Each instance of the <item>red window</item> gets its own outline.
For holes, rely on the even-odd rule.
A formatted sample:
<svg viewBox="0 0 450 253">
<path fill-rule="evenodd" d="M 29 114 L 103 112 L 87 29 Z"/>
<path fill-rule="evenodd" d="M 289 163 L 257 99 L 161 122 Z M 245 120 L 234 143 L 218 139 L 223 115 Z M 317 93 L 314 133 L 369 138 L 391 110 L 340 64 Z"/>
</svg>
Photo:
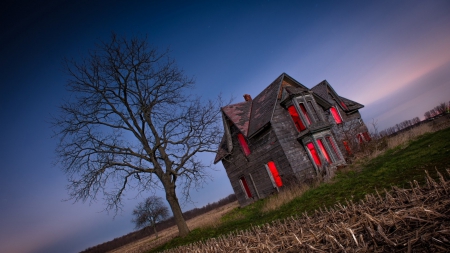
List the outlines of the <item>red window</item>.
<svg viewBox="0 0 450 253">
<path fill-rule="evenodd" d="M 363 135 L 360 133 L 358 133 L 357 136 L 357 138 L 360 144 L 363 143 Z"/>
<path fill-rule="evenodd" d="M 364 138 L 367 142 L 371 140 L 371 138 L 368 132 L 364 132 L 363 135 Z"/>
<path fill-rule="evenodd" d="M 351 155 L 352 153 L 348 142 L 347 141 L 343 141 L 344 146 L 348 154 Z"/>
<path fill-rule="evenodd" d="M 329 136 L 325 138 L 327 139 L 326 140 L 328 144 L 332 149 L 332 150 L 334 153 L 335 156 L 339 161 L 341 158 L 334 142 L 330 136 Z"/>
<path fill-rule="evenodd" d="M 340 103 L 343 108 L 346 109 L 347 109 L 347 107 L 344 102 L 341 101 Z"/>
<path fill-rule="evenodd" d="M 244 190 L 245 194 L 246 192 L 246 197 L 249 198 L 253 197 L 252 196 L 252 195 L 249 188 L 247 183 L 244 177 L 241 177 L 240 180 L 241 185 Z"/>
<path fill-rule="evenodd" d="M 311 124 L 311 121 L 306 109 L 303 103 L 299 103 L 299 106 L 304 116 L 308 123 L 309 124 Z"/>
<path fill-rule="evenodd" d="M 327 151 L 325 148 L 321 139 L 318 139 L 317 142 L 320 149 L 322 153 L 325 157 L 329 164 L 330 162 L 331 164 L 331 160 Z"/>
<path fill-rule="evenodd" d="M 274 162 L 272 161 L 271 161 L 267 163 L 267 165 L 269 169 L 273 180 L 277 187 L 281 187 L 282 186 L 282 182 L 281 177 L 280 177 Z"/>
<path fill-rule="evenodd" d="M 331 107 L 330 110 L 333 117 L 336 123 L 338 124 L 342 123 L 342 120 L 336 108 L 335 107 Z"/>
<path fill-rule="evenodd" d="M 239 133 L 238 135 L 238 139 L 241 146 L 245 155 L 246 156 L 247 156 L 251 153 L 246 140 L 244 136 L 243 135 Z"/>
<path fill-rule="evenodd" d="M 316 150 L 313 144 L 313 143 L 309 142 L 311 143 L 307 143 L 306 145 L 310 152 L 316 165 L 320 166 L 321 164 L 321 162 L 318 155 Z"/>
<path fill-rule="evenodd" d="M 305 130 L 306 128 L 302 121 L 301 120 L 297 112 L 297 111 L 293 105 L 292 105 L 288 107 L 288 110 L 293 120 L 296 127 L 299 132 Z"/>
</svg>

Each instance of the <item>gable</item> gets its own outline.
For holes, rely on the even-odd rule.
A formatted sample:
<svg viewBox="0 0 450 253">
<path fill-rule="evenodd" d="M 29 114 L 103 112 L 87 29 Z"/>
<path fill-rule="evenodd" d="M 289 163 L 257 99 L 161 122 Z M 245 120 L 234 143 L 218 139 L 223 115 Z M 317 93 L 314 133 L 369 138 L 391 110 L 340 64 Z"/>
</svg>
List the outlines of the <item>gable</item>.
<svg viewBox="0 0 450 253">
<path fill-rule="evenodd" d="M 332 104 L 334 100 L 345 112 L 348 112 L 360 109 L 364 107 L 363 105 L 349 99 L 342 97 L 338 95 L 330 84 L 325 80 L 324 80 L 312 88 L 311 89 L 314 93 L 323 99 Z"/>
</svg>

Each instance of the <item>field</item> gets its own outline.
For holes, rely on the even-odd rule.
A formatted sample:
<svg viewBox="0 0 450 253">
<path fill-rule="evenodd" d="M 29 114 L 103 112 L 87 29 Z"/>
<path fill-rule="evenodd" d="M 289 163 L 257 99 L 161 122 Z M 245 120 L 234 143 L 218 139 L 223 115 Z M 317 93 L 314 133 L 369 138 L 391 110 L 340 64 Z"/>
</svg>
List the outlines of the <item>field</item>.
<svg viewBox="0 0 450 253">
<path fill-rule="evenodd" d="M 174 238 L 178 235 L 178 231 L 175 225 L 173 227 L 160 231 L 158 239 L 153 236 L 148 237 L 126 245 L 108 252 L 112 253 L 139 253 L 144 252 L 168 242 L 169 241 Z M 188 227 L 192 230 L 201 227 L 205 228 L 210 227 L 212 228 L 217 227 L 220 222 L 221 217 L 225 214 L 239 206 L 237 201 L 196 217 L 187 221 Z"/>
<path fill-rule="evenodd" d="M 176 237 L 176 229 L 161 232 L 168 235 L 157 241 L 152 238 L 147 238 L 112 252 L 188 252 L 208 252 L 207 247 L 212 252 L 220 252 L 225 249 L 230 252 L 331 252 L 353 252 L 357 250 L 361 252 L 391 251 L 412 252 L 428 252 L 431 246 L 434 252 L 438 252 L 450 248 L 449 199 L 450 188 L 443 178 L 450 178 L 446 170 L 450 167 L 450 128 L 438 131 L 431 125 L 426 125 L 419 128 L 376 143 L 349 166 L 339 172 L 332 182 L 291 190 L 297 193 L 290 194 L 291 191 L 262 200 L 244 208 L 231 207 L 221 210 L 215 215 L 211 213 L 200 216 L 196 220 L 205 221 L 207 217 L 214 216 L 213 222 L 190 224 L 191 232 L 186 238 Z M 426 175 L 425 171 L 429 171 L 430 176 Z M 218 249 L 213 245 L 221 245 Z M 411 186 L 417 187 L 411 191 Z"/>
<path fill-rule="evenodd" d="M 217 238 L 210 239 L 205 242 L 199 242 L 164 251 L 168 253 L 201 252 L 209 253 L 218 252 L 333 252 L 413 252 L 447 252 L 450 245 L 450 181 L 446 181 L 442 175 L 438 174 L 440 179 L 439 183 L 427 175 L 426 187 L 422 187 L 415 183 L 411 189 L 401 189 L 394 187 L 393 191 L 382 197 L 378 193 L 366 195 L 365 199 L 356 204 L 351 201 L 346 201 L 344 205 L 338 203 L 332 208 L 319 209 L 309 216 L 306 212 L 301 215 L 271 222 L 260 226 L 253 226 L 249 229 Z"/>
</svg>

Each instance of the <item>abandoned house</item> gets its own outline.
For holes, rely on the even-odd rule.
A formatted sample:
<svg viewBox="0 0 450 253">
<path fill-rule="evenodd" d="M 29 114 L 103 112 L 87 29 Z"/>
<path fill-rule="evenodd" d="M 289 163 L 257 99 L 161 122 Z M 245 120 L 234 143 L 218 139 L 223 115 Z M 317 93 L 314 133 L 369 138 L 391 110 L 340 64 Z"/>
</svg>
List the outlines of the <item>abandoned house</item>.
<svg viewBox="0 0 450 253">
<path fill-rule="evenodd" d="M 215 163 L 222 161 L 233 189 L 241 207 L 273 194 L 289 184 L 310 182 L 314 179 L 325 180 L 331 178 L 338 167 L 346 164 L 346 158 L 365 142 L 370 141 L 370 136 L 358 110 L 364 106 L 347 98 L 339 96 L 326 80 L 309 89 L 288 75 L 283 73 L 259 94 L 253 100 L 249 94 L 244 95 L 244 102 L 226 106 L 221 109 L 223 118 L 224 134 L 214 161 Z"/>
</svg>

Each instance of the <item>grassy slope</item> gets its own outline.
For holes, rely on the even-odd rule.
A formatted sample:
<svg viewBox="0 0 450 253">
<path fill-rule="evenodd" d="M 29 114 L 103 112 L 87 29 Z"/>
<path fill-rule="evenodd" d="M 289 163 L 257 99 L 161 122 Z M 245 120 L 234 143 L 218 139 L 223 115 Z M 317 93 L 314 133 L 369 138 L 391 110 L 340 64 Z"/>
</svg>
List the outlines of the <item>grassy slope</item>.
<svg viewBox="0 0 450 253">
<path fill-rule="evenodd" d="M 433 177 L 436 169 L 443 173 L 446 168 L 450 168 L 450 127 L 435 133 L 425 134 L 409 144 L 392 149 L 372 160 L 359 164 L 354 164 L 352 170 L 339 172 L 332 183 L 322 184 L 318 187 L 305 192 L 302 196 L 283 206 L 279 209 L 268 213 L 261 213 L 264 200 L 258 201 L 251 205 L 244 208 L 237 208 L 223 218 L 222 225 L 217 228 L 207 228 L 195 229 L 186 238 L 177 238 L 151 252 L 155 252 L 197 241 L 226 234 L 238 229 L 243 230 L 253 225 L 263 224 L 275 220 L 297 215 L 303 212 L 311 212 L 324 206 L 330 207 L 338 202 L 345 203 L 345 199 L 352 199 L 355 203 L 369 193 L 374 193 L 376 188 L 380 193 L 385 189 L 389 189 L 393 186 L 408 188 L 410 181 L 416 180 L 423 184 L 424 178 L 424 170 L 428 170 Z"/>
</svg>

